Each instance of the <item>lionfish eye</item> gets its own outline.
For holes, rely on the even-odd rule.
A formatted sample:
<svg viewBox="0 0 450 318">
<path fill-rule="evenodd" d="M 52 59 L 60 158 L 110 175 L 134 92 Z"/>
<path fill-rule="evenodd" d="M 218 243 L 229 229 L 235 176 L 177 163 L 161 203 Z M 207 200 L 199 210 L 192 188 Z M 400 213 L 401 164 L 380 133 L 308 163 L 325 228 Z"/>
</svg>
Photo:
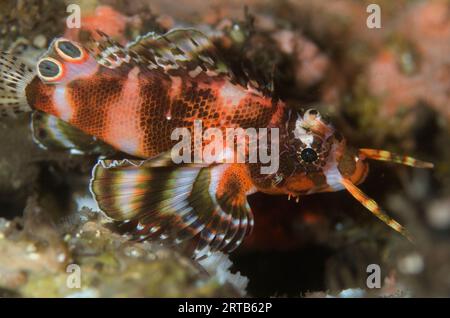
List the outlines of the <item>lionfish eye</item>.
<svg viewBox="0 0 450 318">
<path fill-rule="evenodd" d="M 55 46 L 56 50 L 61 57 L 69 61 L 79 61 L 83 59 L 84 57 L 84 53 L 82 49 L 77 45 L 70 41 L 66 40 L 62 39 L 64 40 L 58 40 L 55 44 Z"/>
<path fill-rule="evenodd" d="M 45 80 L 54 80 L 59 77 L 62 73 L 62 65 L 57 61 L 53 59 L 49 58 L 46 58 L 39 61 L 37 69 L 38 71 L 39 76 L 41 77 Z"/>
<path fill-rule="evenodd" d="M 317 115 L 318 113 L 319 112 L 315 109 L 309 109 L 308 113 L 309 111 L 309 114 L 313 115 Z"/>
<path fill-rule="evenodd" d="M 301 151 L 300 156 L 303 161 L 307 163 L 311 163 L 316 161 L 318 158 L 318 156 L 315 150 L 311 148 L 306 148 Z"/>
<path fill-rule="evenodd" d="M 315 117 L 320 115 L 317 109 L 313 108 L 309 109 L 305 112 L 306 117 L 307 116 L 313 116 Z"/>
</svg>

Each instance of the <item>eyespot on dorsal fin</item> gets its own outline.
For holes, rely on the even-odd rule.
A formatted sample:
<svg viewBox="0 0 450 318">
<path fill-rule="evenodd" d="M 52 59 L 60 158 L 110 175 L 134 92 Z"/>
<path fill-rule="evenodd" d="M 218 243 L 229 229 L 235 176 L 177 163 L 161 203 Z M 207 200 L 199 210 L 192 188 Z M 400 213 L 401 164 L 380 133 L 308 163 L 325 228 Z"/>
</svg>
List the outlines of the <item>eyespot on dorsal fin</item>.
<svg viewBox="0 0 450 318">
<path fill-rule="evenodd" d="M 79 43 L 63 38 L 57 38 L 53 40 L 48 49 L 41 57 L 36 64 L 36 72 L 40 79 L 47 84 L 63 84 L 76 79 L 91 76 L 97 72 L 99 65 L 86 49 Z"/>
<path fill-rule="evenodd" d="M 45 149 L 59 151 L 66 151 L 73 154 L 102 155 L 113 155 L 116 151 L 110 146 L 92 136 L 86 134 L 73 126 L 54 116 L 38 111 L 34 111 L 32 115 L 31 126 L 33 140 L 40 146 Z"/>
<path fill-rule="evenodd" d="M 233 173 L 238 173 L 229 165 L 205 165 L 197 164 L 177 165 L 163 157 L 139 162 L 126 160 L 121 161 L 101 160 L 94 168 L 91 181 L 91 191 L 101 210 L 108 216 L 115 220 L 120 226 L 128 228 L 127 232 L 136 240 L 155 240 L 173 244 L 185 244 L 195 241 L 193 255 L 198 258 L 207 253 L 218 250 L 234 250 L 250 231 L 253 225 L 253 217 L 246 199 L 246 188 L 239 183 L 234 182 Z"/>
<path fill-rule="evenodd" d="M 43 81 L 48 82 L 56 82 L 63 78 L 64 72 L 64 67 L 62 63 L 56 59 L 51 57 L 44 57 L 38 61 L 37 66 L 37 74 Z"/>
<path fill-rule="evenodd" d="M 88 52 L 79 44 L 75 42 L 63 38 L 57 39 L 54 43 L 54 48 L 59 56 L 68 62 L 78 63 L 82 63 L 84 61 L 88 58 Z"/>
</svg>

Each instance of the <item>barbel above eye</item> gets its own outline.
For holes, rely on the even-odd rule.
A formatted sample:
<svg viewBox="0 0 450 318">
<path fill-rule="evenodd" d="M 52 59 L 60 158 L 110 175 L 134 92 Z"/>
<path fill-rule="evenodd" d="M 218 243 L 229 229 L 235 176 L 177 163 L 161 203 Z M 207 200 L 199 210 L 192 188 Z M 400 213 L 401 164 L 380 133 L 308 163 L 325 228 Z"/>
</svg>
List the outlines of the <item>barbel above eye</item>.
<svg viewBox="0 0 450 318">
<path fill-rule="evenodd" d="M 86 54 L 82 47 L 81 47 L 77 44 L 71 41 L 64 39 L 60 39 L 56 41 L 54 46 L 56 51 L 60 57 L 67 61 L 72 62 L 79 62 L 83 61 L 86 57 Z"/>
<path fill-rule="evenodd" d="M 48 57 L 40 60 L 37 65 L 37 71 L 40 78 L 45 81 L 49 81 L 51 82 L 56 81 L 62 77 L 63 73 L 63 67 L 61 63 L 55 59 Z"/>
</svg>

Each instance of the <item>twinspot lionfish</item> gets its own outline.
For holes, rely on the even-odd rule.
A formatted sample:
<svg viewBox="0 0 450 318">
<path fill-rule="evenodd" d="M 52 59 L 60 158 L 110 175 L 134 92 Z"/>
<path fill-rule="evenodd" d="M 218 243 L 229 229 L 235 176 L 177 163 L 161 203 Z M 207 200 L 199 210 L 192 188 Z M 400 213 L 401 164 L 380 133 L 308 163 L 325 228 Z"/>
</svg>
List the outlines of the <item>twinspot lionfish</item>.
<svg viewBox="0 0 450 318">
<path fill-rule="evenodd" d="M 3 115 L 32 111 L 32 125 L 35 139 L 48 149 L 65 148 L 82 152 L 108 153 L 111 148 L 131 158 L 122 160 L 101 159 L 93 170 L 90 188 L 99 208 L 138 240 L 155 239 L 176 243 L 188 242 L 198 256 L 201 251 L 233 251 L 251 231 L 254 223 L 247 196 L 258 191 L 276 195 L 284 194 L 295 197 L 320 192 L 347 190 L 370 211 L 393 229 L 409 237 L 405 229 L 381 210 L 377 203 L 365 195 L 356 185 L 363 182 L 368 172 L 367 159 L 390 161 L 420 168 L 431 168 L 432 164 L 381 150 L 357 149 L 348 145 L 344 137 L 316 110 L 296 111 L 274 96 L 273 89 L 244 72 L 240 76 L 220 57 L 218 50 L 206 35 L 193 29 L 177 29 L 160 36 L 150 35 L 140 37 L 125 47 L 114 42 L 105 35 L 92 46 L 85 46 L 63 38 L 55 39 L 33 69 L 29 67 L 15 56 L 7 53 L 0 54 L 0 110 Z M 202 120 L 203 127 L 229 128 L 270 127 L 279 129 L 279 169 L 275 174 L 261 174 L 258 163 L 175 164 L 167 154 L 176 142 L 170 138 L 174 128 L 184 127 L 192 131 L 194 120 Z"/>
</svg>

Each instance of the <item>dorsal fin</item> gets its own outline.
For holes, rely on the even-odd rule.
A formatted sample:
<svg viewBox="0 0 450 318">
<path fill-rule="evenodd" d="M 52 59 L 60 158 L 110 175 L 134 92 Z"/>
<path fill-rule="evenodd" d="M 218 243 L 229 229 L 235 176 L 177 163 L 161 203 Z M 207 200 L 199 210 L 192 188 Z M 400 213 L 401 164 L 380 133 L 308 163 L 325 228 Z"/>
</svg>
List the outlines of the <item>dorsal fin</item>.
<svg viewBox="0 0 450 318">
<path fill-rule="evenodd" d="M 97 29 L 97 33 L 100 37 L 99 41 L 91 37 L 88 41 L 86 48 L 94 57 L 98 63 L 108 68 L 115 68 L 120 66 L 125 63 L 126 64 L 132 62 L 133 59 L 131 57 L 128 53 L 127 49 L 117 42 L 115 41 L 102 31 L 98 30 Z"/>
<path fill-rule="evenodd" d="M 102 32 L 98 30 L 101 40 L 92 40 L 91 49 L 99 63 L 109 68 L 116 68 L 125 63 L 142 66 L 146 66 L 151 70 L 158 70 L 172 76 L 188 76 L 195 78 L 201 74 L 211 77 L 225 77 L 233 83 L 258 92 L 272 95 L 271 85 L 261 81 L 261 78 L 252 78 L 248 68 L 243 66 L 238 70 L 230 67 L 220 55 L 214 43 L 200 31 L 193 29 L 174 29 L 162 35 L 151 32 L 138 38 L 133 42 L 124 47 L 110 38 Z"/>
<path fill-rule="evenodd" d="M 131 43 L 127 48 L 130 53 L 138 58 L 140 62 L 147 63 L 152 66 L 157 65 L 167 71 L 181 69 L 189 72 L 193 75 L 201 71 L 206 72 L 209 76 L 226 75 L 232 76 L 227 65 L 220 57 L 213 43 L 201 32 L 193 29 L 175 29 L 163 35 L 156 35 L 152 33 L 137 38 L 135 42 Z"/>
<path fill-rule="evenodd" d="M 174 29 L 163 35 L 159 35 L 152 33 L 139 37 L 132 43 L 127 46 L 129 54 L 134 57 L 141 63 L 145 63 L 151 68 L 161 67 L 167 72 L 176 75 L 180 70 L 187 71 L 190 76 L 194 77 L 199 74 L 204 73 L 209 76 L 226 76 L 233 83 L 271 96 L 273 91 L 272 79 L 268 79 L 264 78 L 259 74 L 242 63 L 232 68 L 221 56 L 213 42 L 206 35 L 199 31 L 194 29 Z"/>
</svg>

